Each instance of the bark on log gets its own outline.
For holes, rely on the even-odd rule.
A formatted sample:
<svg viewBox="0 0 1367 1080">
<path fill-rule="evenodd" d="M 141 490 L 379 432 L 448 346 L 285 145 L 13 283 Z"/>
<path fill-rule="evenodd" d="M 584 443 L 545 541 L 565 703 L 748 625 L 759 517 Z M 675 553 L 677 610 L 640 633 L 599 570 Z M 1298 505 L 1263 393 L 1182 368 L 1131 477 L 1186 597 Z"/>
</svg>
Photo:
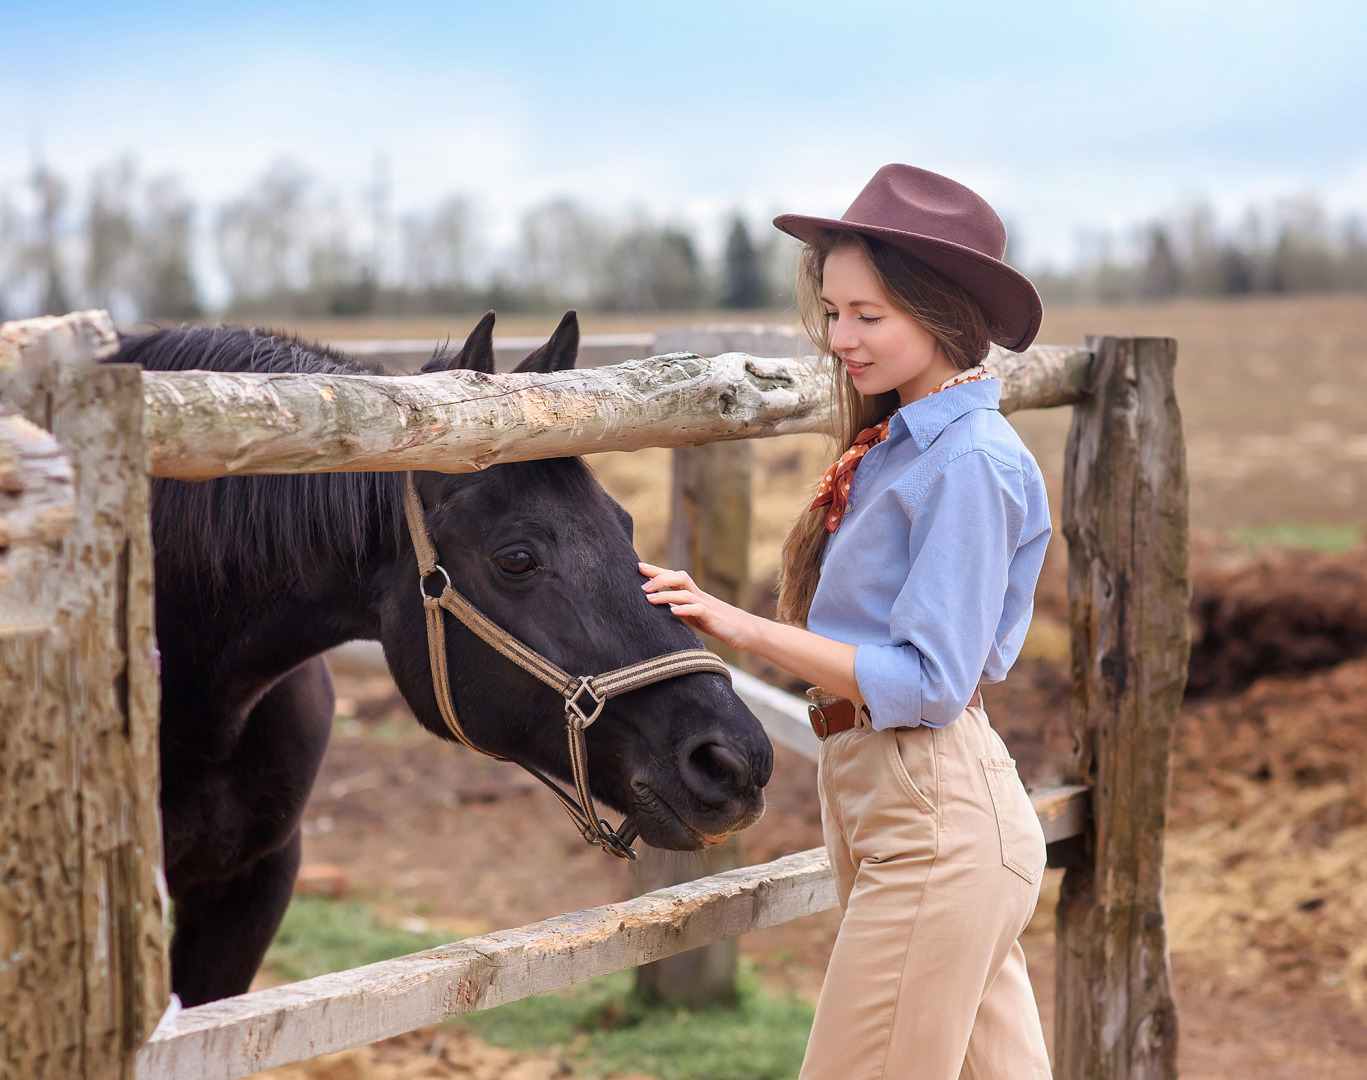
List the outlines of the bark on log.
<svg viewBox="0 0 1367 1080">
<path fill-rule="evenodd" d="M 35 618 L 0 632 L 0 881 L 0 1075 L 29 1078 L 126 1078 L 132 1075 L 133 1055 L 160 1016 L 166 1000 L 162 903 L 157 884 L 161 850 L 156 743 L 158 696 L 152 616 L 151 554 L 142 428 L 142 372 L 130 365 L 92 366 L 91 361 L 111 351 L 112 328 L 102 313 L 0 326 L 0 403 L 51 429 L 73 467 L 75 508 L 67 538 L 32 549 L 19 588 Z"/>
<path fill-rule="evenodd" d="M 1000 409 L 1005 415 L 1022 408 L 1045 408 L 1073 404 L 1080 400 L 1087 382 L 1092 359 L 1092 351 L 1073 346 L 1035 345 L 1020 353 L 1013 353 L 993 345 L 985 362 L 989 371 L 1003 382 Z"/>
<path fill-rule="evenodd" d="M 235 474 L 426 469 L 451 473 L 474 471 L 499 462 L 641 448 L 698 446 L 710 442 L 826 430 L 829 404 L 826 376 L 805 361 L 724 354 L 709 360 L 687 355 L 662 356 L 603 368 L 545 374 L 438 373 L 414 377 L 192 372 L 144 372 L 148 465 L 151 475 L 191 480 Z M 1004 410 L 1068 402 L 1091 357 L 1085 350 L 1038 346 L 1018 356 L 993 356 L 988 362 L 1005 372 Z"/>
<path fill-rule="evenodd" d="M 42 571 L 46 568 L 47 546 L 65 538 L 74 522 L 73 472 L 55 437 L 21 416 L 0 415 L 0 634 L 27 626 L 40 629 L 45 625 L 45 613 L 40 599 Z"/>
<path fill-rule="evenodd" d="M 1090 859 L 1065 873 L 1056 921 L 1057 965 L 1055 1075 L 1063 1080 L 1171 1080 L 1177 1076 L 1177 1015 L 1172 994 L 1163 899 L 1163 857 L 1171 739 L 1185 679 L 1188 650 L 1188 582 L 1187 481 L 1181 421 L 1172 385 L 1177 346 L 1171 339 L 1089 338 L 1096 354 L 1091 397 L 1076 407 L 1065 458 L 1064 530 L 1069 544 L 1076 780 L 1091 784 L 1095 834 Z"/>
</svg>

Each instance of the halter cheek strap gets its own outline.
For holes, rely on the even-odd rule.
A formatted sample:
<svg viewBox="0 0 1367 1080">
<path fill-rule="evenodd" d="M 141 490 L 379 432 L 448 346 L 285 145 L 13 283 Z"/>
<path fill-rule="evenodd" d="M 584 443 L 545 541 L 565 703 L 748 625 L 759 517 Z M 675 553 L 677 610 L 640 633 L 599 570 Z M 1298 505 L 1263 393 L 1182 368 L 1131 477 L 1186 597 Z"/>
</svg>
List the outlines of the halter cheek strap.
<svg viewBox="0 0 1367 1080">
<path fill-rule="evenodd" d="M 559 693 L 565 701 L 565 721 L 576 800 L 538 769 L 522 761 L 515 762 L 548 786 L 564 807 L 585 840 L 619 857 L 633 859 L 637 856 L 630 845 L 637 832 L 625 822 L 615 831 L 598 815 L 589 788 L 585 730 L 597 719 L 609 699 L 666 679 L 692 673 L 709 672 L 731 678 L 729 670 L 720 658 L 705 649 L 688 649 L 665 654 L 594 676 L 573 676 L 498 626 L 453 589 L 449 575 L 441 565 L 425 523 L 423 506 L 411 472 L 405 474 L 403 484 L 404 510 L 418 563 L 433 686 L 440 714 L 454 737 L 468 748 L 499 760 L 514 760 L 479 747 L 466 735 L 451 699 L 443 612 L 449 613 L 497 652 Z M 444 582 L 440 596 L 430 596 L 424 584 L 433 573 L 440 573 Z"/>
</svg>

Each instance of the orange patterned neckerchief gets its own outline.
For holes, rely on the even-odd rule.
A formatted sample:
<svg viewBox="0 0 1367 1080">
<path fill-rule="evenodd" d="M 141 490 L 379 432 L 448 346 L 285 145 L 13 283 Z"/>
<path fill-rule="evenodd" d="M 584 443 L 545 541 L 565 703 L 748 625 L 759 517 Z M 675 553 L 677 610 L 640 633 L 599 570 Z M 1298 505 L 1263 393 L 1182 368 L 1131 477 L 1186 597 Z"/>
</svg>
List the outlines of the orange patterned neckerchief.
<svg viewBox="0 0 1367 1080">
<path fill-rule="evenodd" d="M 865 454 L 873 447 L 888 437 L 892 413 L 880 423 L 859 432 L 850 448 L 824 473 L 816 497 L 808 509 L 813 510 L 830 503 L 831 508 L 825 516 L 824 523 L 828 533 L 834 533 L 845 516 L 854 472 Z M 979 381 L 991 377 L 985 366 L 981 364 L 959 372 L 936 387 L 927 397 L 958 384 Z"/>
</svg>

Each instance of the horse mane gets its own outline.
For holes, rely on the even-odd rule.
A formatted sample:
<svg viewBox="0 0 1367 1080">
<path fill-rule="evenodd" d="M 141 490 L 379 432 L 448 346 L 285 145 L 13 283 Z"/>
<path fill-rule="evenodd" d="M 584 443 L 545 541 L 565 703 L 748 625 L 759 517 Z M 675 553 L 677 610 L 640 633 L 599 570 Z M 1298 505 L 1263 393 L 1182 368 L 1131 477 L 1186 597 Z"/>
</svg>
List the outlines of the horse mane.
<svg viewBox="0 0 1367 1080">
<path fill-rule="evenodd" d="M 157 558 L 185 573 L 207 574 L 215 592 L 230 581 L 257 588 L 276 587 L 301 580 L 324 556 L 359 565 L 377 529 L 397 548 L 401 540 L 402 506 L 399 473 L 313 473 L 227 477 L 196 482 L 156 479 L 152 482 L 152 526 Z M 281 334 L 233 326 L 162 328 L 143 335 L 123 336 L 115 362 L 137 362 L 147 369 L 168 371 L 283 372 L 354 374 L 390 374 L 381 363 L 355 358 Z"/>
</svg>

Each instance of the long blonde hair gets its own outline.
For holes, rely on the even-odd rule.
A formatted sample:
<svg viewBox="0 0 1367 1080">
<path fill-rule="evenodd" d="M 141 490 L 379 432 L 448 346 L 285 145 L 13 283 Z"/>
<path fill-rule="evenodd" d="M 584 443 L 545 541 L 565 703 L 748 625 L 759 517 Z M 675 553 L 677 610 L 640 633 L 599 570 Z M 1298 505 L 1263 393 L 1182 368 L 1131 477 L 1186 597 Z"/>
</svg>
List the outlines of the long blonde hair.
<svg viewBox="0 0 1367 1080">
<path fill-rule="evenodd" d="M 960 371 L 980 363 L 986 356 L 995 330 L 984 308 L 967 291 L 908 252 L 858 233 L 831 230 L 822 232 L 804 246 L 798 266 L 797 295 L 799 314 L 805 331 L 818 348 L 820 361 L 828 365 L 832 381 L 835 421 L 832 436 L 838 456 L 851 447 L 858 432 L 881 421 L 899 405 L 896 390 L 873 396 L 861 395 L 831 350 L 829 321 L 821 298 L 824 263 L 831 252 L 848 245 L 859 249 L 891 304 L 917 321 L 935 339 L 946 358 Z M 820 564 L 828 534 L 824 524 L 826 509 L 803 510 L 791 526 L 782 550 L 779 581 L 778 619 L 804 627 L 820 573 Z"/>
</svg>

